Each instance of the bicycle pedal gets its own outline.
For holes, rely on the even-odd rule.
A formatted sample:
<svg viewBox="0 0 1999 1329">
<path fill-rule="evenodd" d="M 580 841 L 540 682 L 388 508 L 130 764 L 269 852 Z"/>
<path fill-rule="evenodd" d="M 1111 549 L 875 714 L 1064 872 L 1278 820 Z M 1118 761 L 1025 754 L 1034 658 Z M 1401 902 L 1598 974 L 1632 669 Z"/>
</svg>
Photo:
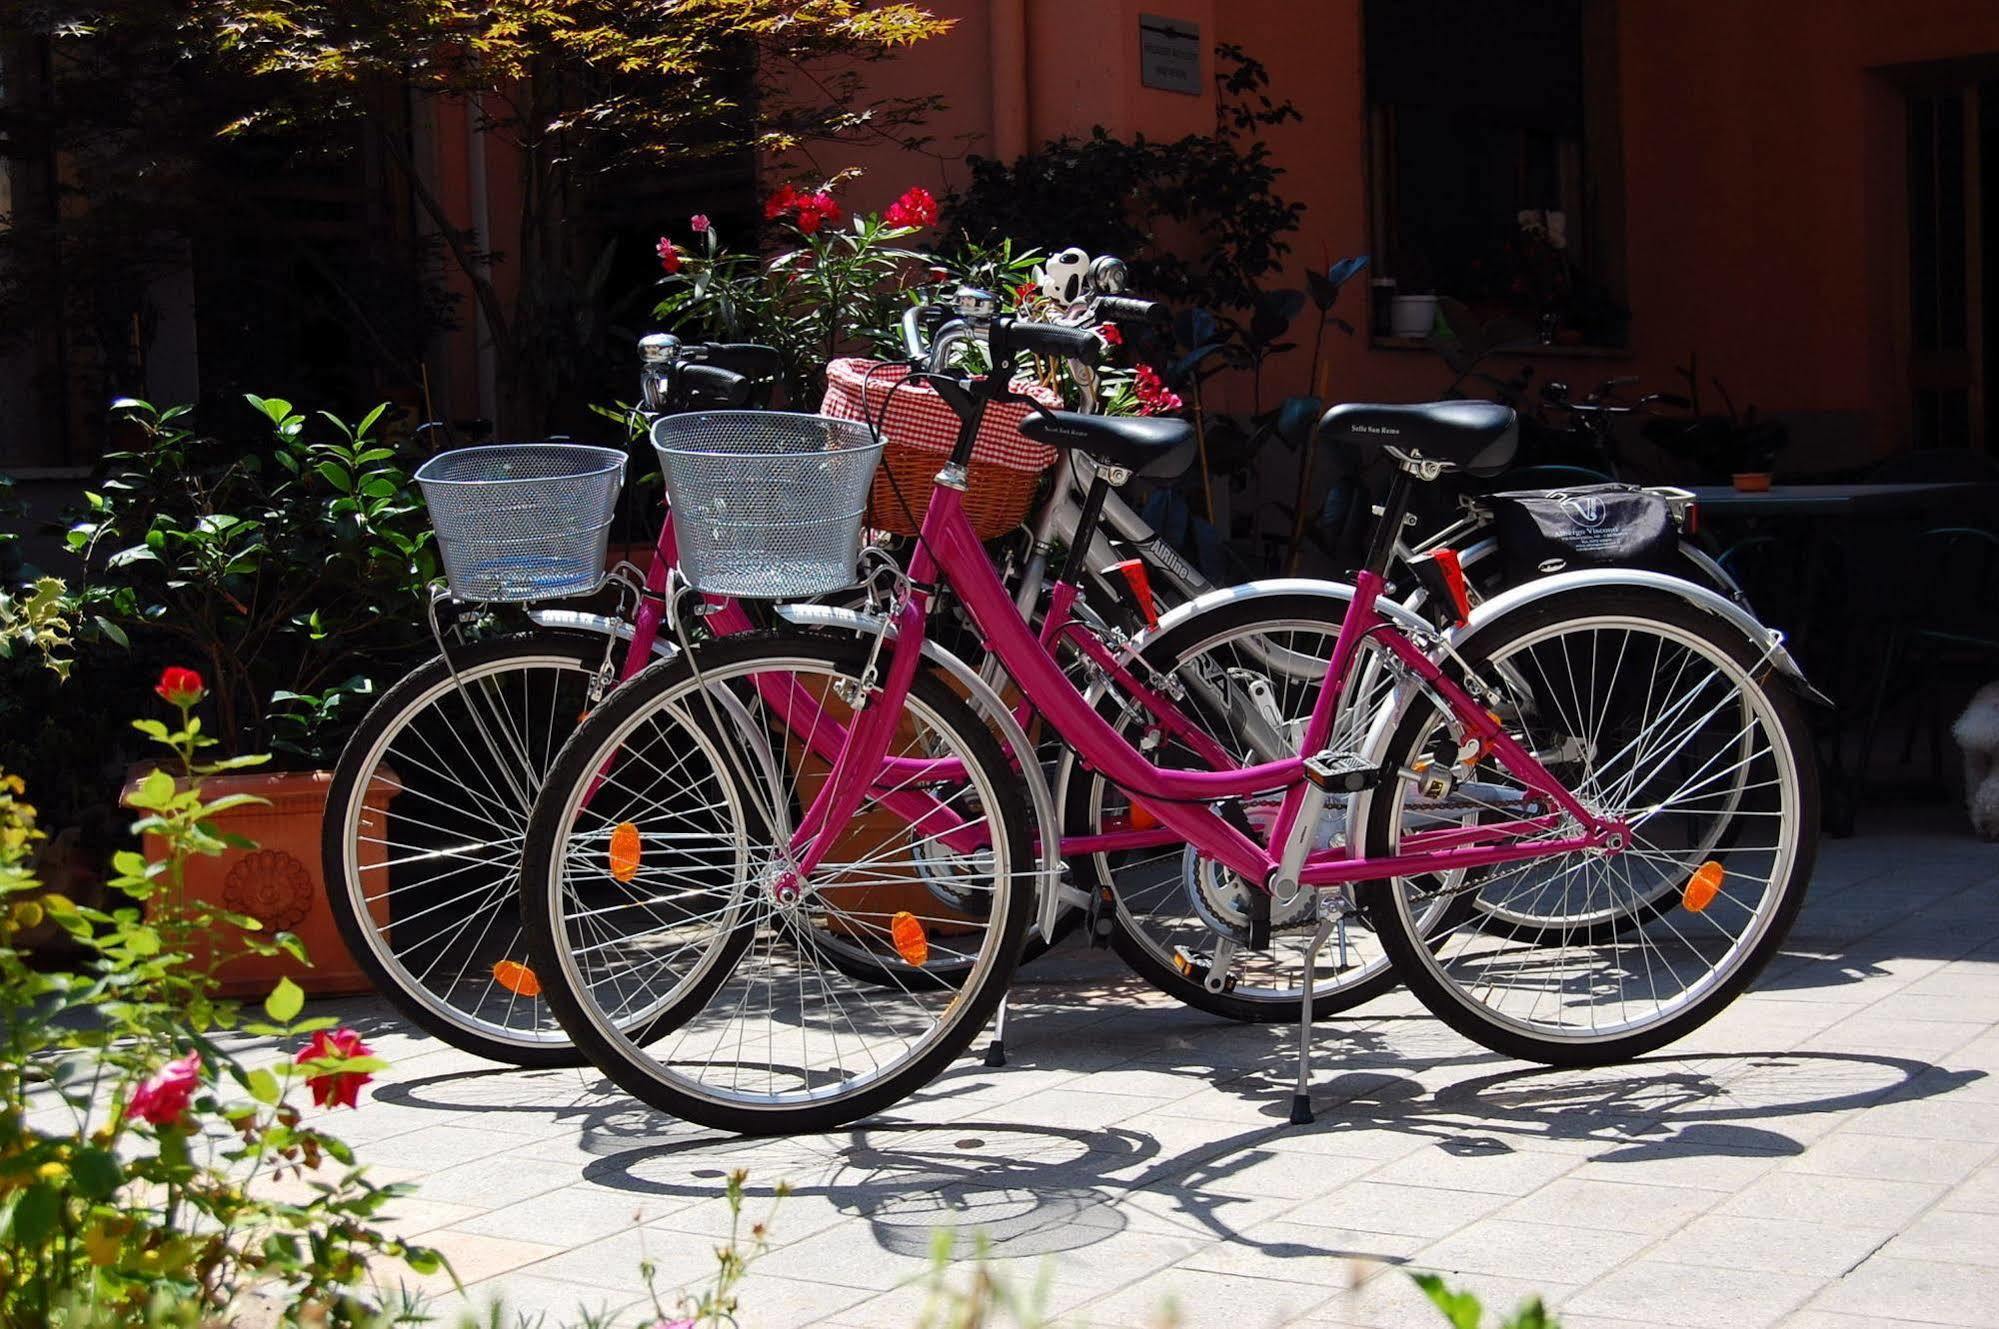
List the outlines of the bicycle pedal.
<svg viewBox="0 0 1999 1329">
<path fill-rule="evenodd" d="M 1116 908 L 1115 895 L 1109 887 L 1100 887 L 1092 894 L 1088 912 L 1088 934 L 1090 946 L 1097 949 L 1108 949 L 1111 944 Z"/>
<path fill-rule="evenodd" d="M 1185 946 L 1175 946 L 1172 964 L 1179 973 L 1212 992 L 1227 993 L 1233 991 L 1237 985 L 1237 976 L 1233 972 L 1223 975 L 1218 984 L 1212 982 L 1212 967 L 1206 959 L 1193 956 Z"/>
<path fill-rule="evenodd" d="M 1371 763 L 1357 754 L 1325 751 L 1303 760 L 1304 775 L 1321 791 L 1356 793 L 1375 787 L 1381 780 L 1382 771 L 1378 764 Z"/>
</svg>

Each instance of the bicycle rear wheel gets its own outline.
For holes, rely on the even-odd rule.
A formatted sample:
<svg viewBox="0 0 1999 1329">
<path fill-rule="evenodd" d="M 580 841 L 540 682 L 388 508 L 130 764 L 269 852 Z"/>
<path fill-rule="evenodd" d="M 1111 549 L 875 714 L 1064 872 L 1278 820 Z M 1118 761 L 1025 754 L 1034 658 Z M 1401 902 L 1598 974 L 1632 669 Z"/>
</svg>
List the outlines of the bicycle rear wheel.
<svg viewBox="0 0 1999 1329">
<path fill-rule="evenodd" d="M 521 845 L 534 795 L 550 763 L 587 708 L 591 681 L 605 660 L 605 639 L 552 633 L 500 638 L 454 649 L 451 664 L 441 657 L 425 662 L 389 689 L 369 712 L 343 751 L 329 790 L 322 831 L 322 863 L 330 908 L 348 950 L 384 996 L 415 1025 L 457 1047 L 499 1062 L 540 1068 L 585 1063 L 545 1006 L 520 933 L 516 900 Z"/>
<path fill-rule="evenodd" d="M 887 1107 L 926 1084 L 977 1035 L 999 1002 L 1018 957 L 1035 898 L 1029 817 L 1002 750 L 975 713 L 937 678 L 917 675 L 889 754 L 921 763 L 893 784 L 870 789 L 816 872 L 799 878 L 788 846 L 798 810 L 810 807 L 863 684 L 870 642 L 786 632 L 724 638 L 649 669 L 598 707 L 559 755 L 527 834 L 523 924 L 552 1009 L 578 1046 L 619 1085 L 649 1105 L 707 1126 L 748 1135 L 822 1130 Z M 961 978 L 940 987 L 901 981 L 893 964 L 857 980 L 827 953 L 833 935 L 922 968 L 926 953 L 960 962 Z M 943 825 L 913 830 L 895 795 L 922 794 Z M 631 1002 L 667 1013 L 632 1033 Z"/>
<path fill-rule="evenodd" d="M 1627 823 L 1632 843 L 1616 853 L 1572 852 L 1471 872 L 1455 883 L 1409 876 L 1369 885 L 1367 907 L 1404 981 L 1437 1016 L 1468 1037 L 1506 1055 L 1558 1065 L 1592 1065 L 1625 1060 L 1680 1038 L 1723 1010 L 1774 954 L 1800 909 L 1815 857 L 1818 797 L 1808 726 L 1792 692 L 1756 681 L 1768 666 L 1740 633 L 1667 592 L 1599 586 L 1551 598 L 1494 621 L 1460 647 L 1469 668 L 1487 680 L 1526 679 L 1501 709 L 1513 731 L 1591 812 Z M 1415 770 L 1434 760 L 1449 765 L 1463 738 L 1455 718 L 1426 696 L 1414 703 L 1389 743 L 1390 769 Z M 1362 820 L 1367 857 L 1389 855 L 1436 815 L 1407 779 L 1374 794 Z M 1536 794 L 1490 761 L 1453 797 L 1492 817 L 1516 817 Z M 1535 929 L 1495 929 L 1484 918 L 1505 909 L 1550 921 Z M 1534 837 L 1551 840 L 1576 832 L 1564 823 Z M 1630 925 L 1605 929 L 1596 920 L 1623 913 Z M 1439 899 L 1448 903 L 1442 925 L 1432 923 Z M 1495 909 L 1470 908 L 1476 895 Z"/>
</svg>

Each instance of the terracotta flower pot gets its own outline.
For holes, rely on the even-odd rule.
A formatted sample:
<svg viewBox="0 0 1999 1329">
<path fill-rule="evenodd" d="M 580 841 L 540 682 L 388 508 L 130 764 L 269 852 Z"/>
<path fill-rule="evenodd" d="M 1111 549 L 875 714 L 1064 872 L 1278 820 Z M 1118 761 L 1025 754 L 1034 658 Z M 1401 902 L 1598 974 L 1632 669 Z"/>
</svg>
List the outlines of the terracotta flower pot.
<svg viewBox="0 0 1999 1329">
<path fill-rule="evenodd" d="M 290 977 L 312 995 L 327 996 L 370 992 L 374 987 L 345 948 L 327 900 L 321 865 L 321 826 L 332 776 L 330 772 L 236 774 L 213 777 L 202 784 L 206 798 L 248 793 L 268 802 L 226 810 L 215 819 L 216 828 L 255 841 L 257 848 L 190 858 L 185 869 L 189 897 L 259 919 L 267 936 L 286 930 L 299 937 L 313 963 L 307 968 L 286 954 L 272 957 L 245 955 L 226 961 L 217 972 L 224 995 L 251 998 L 267 993 L 280 977 Z M 400 785 L 378 781 L 366 804 L 370 818 L 383 818 Z M 381 861 L 386 849 L 380 834 L 362 837 L 362 866 Z M 122 798 L 127 801 L 150 768 L 134 768 Z M 156 836 L 146 836 L 143 852 L 154 858 L 166 852 Z"/>
</svg>

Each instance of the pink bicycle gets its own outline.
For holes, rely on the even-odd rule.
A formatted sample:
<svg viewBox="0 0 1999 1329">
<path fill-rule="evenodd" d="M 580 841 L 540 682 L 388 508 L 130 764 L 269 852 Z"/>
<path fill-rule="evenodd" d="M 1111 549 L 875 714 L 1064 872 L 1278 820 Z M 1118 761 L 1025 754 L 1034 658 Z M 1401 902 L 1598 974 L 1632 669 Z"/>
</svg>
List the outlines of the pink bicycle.
<svg viewBox="0 0 1999 1329">
<path fill-rule="evenodd" d="M 953 593 L 1033 715 L 1058 732 L 1101 789 L 1085 823 L 1064 827 L 1063 855 L 1137 854 L 1180 845 L 1226 933 L 1257 949 L 1279 931 L 1309 935 L 1293 1120 L 1306 1119 L 1311 991 L 1320 952 L 1351 917 L 1363 919 L 1426 1007 L 1463 1034 L 1505 1054 L 1566 1066 L 1623 1060 L 1676 1039 L 1722 1010 L 1773 954 L 1800 906 L 1815 850 L 1817 784 L 1792 664 L 1775 636 L 1754 636 L 1671 577 L 1619 571 L 1561 574 L 1500 595 L 1441 630 L 1383 595 L 1412 486 L 1456 467 L 1480 474 L 1505 465 L 1516 440 L 1511 411 L 1483 402 L 1335 407 L 1320 427 L 1342 446 L 1381 446 L 1399 465 L 1383 517 L 1336 627 L 1321 621 L 1311 707 L 1245 748 L 1212 733 L 1218 717 L 1195 691 L 1132 672 L 1072 611 L 1079 567 L 1064 567 L 1038 633 L 1019 613 L 961 509 L 965 462 L 986 404 L 1005 393 L 1017 354 L 1094 355 L 1087 332 L 998 321 L 989 333 L 994 371 L 968 380 L 930 376 L 964 422 L 954 459 L 939 474 L 907 572 L 884 572 L 885 626 L 864 636 L 787 631 L 722 636 L 650 667 L 596 708 L 565 744 L 533 804 L 522 867 L 521 920 L 547 1000 L 575 1045 L 631 1094 L 691 1121 L 748 1134 L 822 1129 L 878 1111 L 923 1086 L 964 1050 L 1000 1004 L 1035 905 L 1041 846 L 1009 751 L 949 681 L 920 666 L 930 608 Z M 805 417 L 722 412 L 687 421 L 688 438 L 662 451 L 693 591 L 786 596 L 794 569 L 847 558 L 872 464 L 867 444 Z M 1050 413 L 1025 429 L 1101 463 L 1082 527 L 1087 535 L 1108 485 L 1188 446 L 1184 423 Z M 958 959 L 951 984 L 861 983 L 824 957 L 825 935 L 874 929 L 912 970 L 941 953 Z M 1498 895 L 1575 926 L 1495 927 L 1475 903 Z M 848 906 L 856 890 L 903 900 L 882 924 Z M 1057 659 L 1077 651 L 1099 683 L 1087 697 Z M 673 601 L 682 637 L 700 596 Z"/>
</svg>

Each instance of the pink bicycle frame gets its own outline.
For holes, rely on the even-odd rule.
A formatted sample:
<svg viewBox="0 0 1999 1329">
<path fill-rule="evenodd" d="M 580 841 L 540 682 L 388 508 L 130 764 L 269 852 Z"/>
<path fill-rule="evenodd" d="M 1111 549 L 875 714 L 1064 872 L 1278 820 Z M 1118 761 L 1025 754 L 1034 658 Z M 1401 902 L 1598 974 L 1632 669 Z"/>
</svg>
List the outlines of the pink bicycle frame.
<svg viewBox="0 0 1999 1329">
<path fill-rule="evenodd" d="M 922 650 L 930 585 L 946 576 L 1010 678 L 1088 765 L 1125 790 L 1162 824 L 1159 831 L 1116 831 L 1088 838 L 1091 850 L 1183 841 L 1246 879 L 1267 888 L 1279 859 L 1212 810 L 1211 804 L 1277 790 L 1285 792 L 1269 845 L 1282 846 L 1303 807 L 1307 789 L 1303 757 L 1213 770 L 1182 770 L 1153 766 L 1077 691 L 1050 651 L 1065 632 L 1076 587 L 1057 581 L 1049 617 L 1038 637 L 1019 615 L 964 512 L 960 490 L 941 485 L 934 489 L 909 568 L 911 591 L 901 606 L 883 680 L 848 733 L 835 767 L 839 776 L 882 771 L 893 729 Z M 1394 876 L 1445 873 L 1601 847 L 1620 828 L 1590 813 L 1501 725 L 1375 607 L 1384 587 L 1379 574 L 1361 572 L 1304 734 L 1303 753 L 1319 753 L 1331 734 L 1340 696 L 1364 638 L 1373 638 L 1436 693 L 1504 768 L 1559 810 L 1509 820 L 1411 835 L 1408 849 L 1389 858 L 1356 858 L 1344 849 L 1313 854 L 1300 875 L 1304 884 L 1321 886 Z M 820 828 L 843 827 L 880 776 L 834 779 L 825 783 L 791 843 L 801 871 L 810 872 L 823 852 Z M 1098 663 L 1117 667 L 1115 658 L 1088 634 L 1075 634 Z M 1565 814 L 1581 828 L 1580 834 L 1520 843 L 1559 826 Z M 1144 688 L 1147 704 L 1165 717 L 1177 714 L 1165 699 Z M 1203 756 L 1226 759 L 1220 748 L 1202 734 Z M 1079 852 L 1087 846 L 1065 839 L 1064 852 Z M 1119 666 L 1127 686 L 1142 686 Z"/>
</svg>

